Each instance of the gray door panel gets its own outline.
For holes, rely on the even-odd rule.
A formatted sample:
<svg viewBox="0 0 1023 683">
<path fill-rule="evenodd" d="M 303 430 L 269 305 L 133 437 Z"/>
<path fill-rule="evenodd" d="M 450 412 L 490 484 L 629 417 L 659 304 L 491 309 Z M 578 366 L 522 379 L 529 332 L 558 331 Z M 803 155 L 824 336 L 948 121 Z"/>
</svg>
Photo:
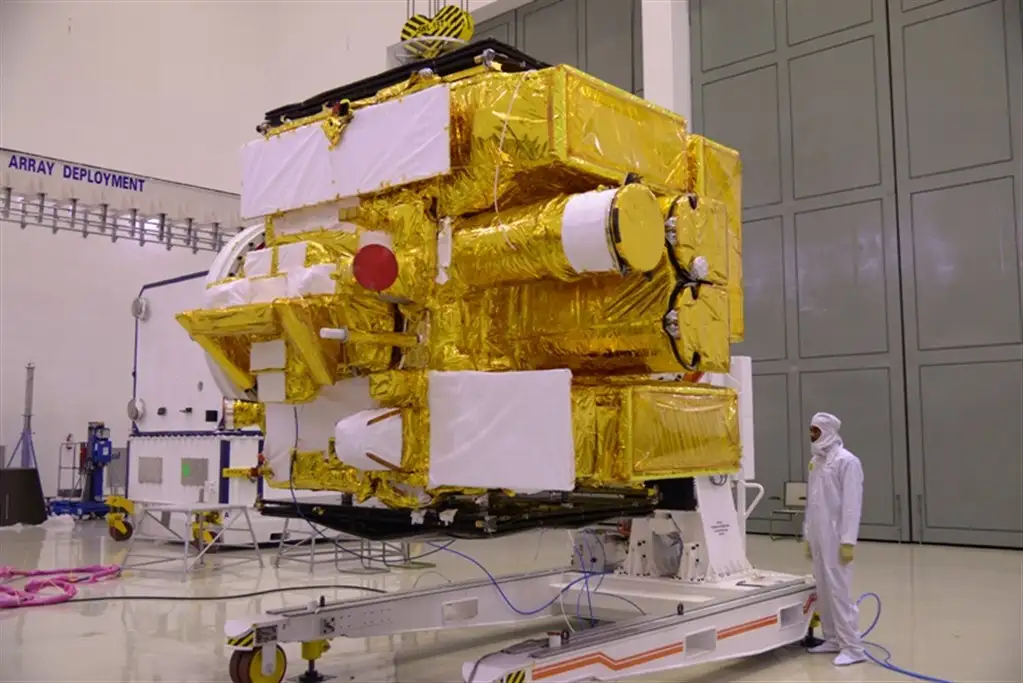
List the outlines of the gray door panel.
<svg viewBox="0 0 1023 683">
<path fill-rule="evenodd" d="M 887 14 L 884 0 L 697 0 L 691 4 L 694 130 L 741 151 L 744 169 L 744 283 L 746 290 L 746 340 L 734 350 L 753 357 L 755 392 L 757 477 L 776 496 L 784 480 L 806 480 L 809 417 L 823 409 L 842 417 L 848 446 L 864 463 L 866 482 L 862 537 L 878 539 L 909 539 L 909 504 L 897 214 L 887 44 Z M 769 506 L 755 516 L 762 519 L 771 511 Z"/>
<path fill-rule="evenodd" d="M 473 41 L 477 41 L 487 38 L 494 38 L 506 44 L 513 46 L 517 46 L 516 37 L 516 29 L 515 12 L 511 11 L 476 25 L 474 34 Z"/>
<path fill-rule="evenodd" d="M 492 37 L 513 46 L 542 61 L 552 64 L 570 64 L 626 91 L 641 95 L 643 88 L 641 0 L 537 0 L 477 24 L 473 40 Z"/>
<path fill-rule="evenodd" d="M 1023 288 L 1021 274 L 1023 259 L 1023 102 L 1020 0 L 904 0 L 890 4 L 894 117 L 905 329 L 907 408 L 915 538 L 924 542 L 1023 547 L 1023 511 L 1020 506 L 1023 483 Z"/>
<path fill-rule="evenodd" d="M 516 10 L 518 47 L 531 56 L 550 64 L 567 64 L 584 69 L 585 51 L 585 8 L 580 0 L 537 0 Z"/>
</svg>

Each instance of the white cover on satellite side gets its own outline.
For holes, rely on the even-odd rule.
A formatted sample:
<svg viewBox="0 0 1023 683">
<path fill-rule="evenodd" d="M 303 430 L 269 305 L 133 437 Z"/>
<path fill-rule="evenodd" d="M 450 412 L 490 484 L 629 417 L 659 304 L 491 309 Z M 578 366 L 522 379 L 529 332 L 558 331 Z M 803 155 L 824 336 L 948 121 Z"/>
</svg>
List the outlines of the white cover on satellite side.
<svg viewBox="0 0 1023 683">
<path fill-rule="evenodd" d="M 340 461 L 363 471 L 384 471 L 400 469 L 402 464 L 403 422 L 400 411 L 388 408 L 363 411 L 339 421 L 335 428 L 335 450 Z"/>
<path fill-rule="evenodd" d="M 524 372 L 429 372 L 430 448 L 429 487 L 452 486 L 533 492 L 546 490 L 569 491 L 575 487 L 575 453 L 571 419 L 571 373 L 568 369 Z"/>
<path fill-rule="evenodd" d="M 332 149 L 320 124 L 311 124 L 267 138 L 259 138 L 242 147 L 242 165 L 241 215 L 252 218 L 374 192 L 386 187 L 394 187 L 448 173 L 450 169 L 450 102 L 448 85 L 439 85 L 398 99 L 357 110 L 344 132 L 339 145 Z"/>
</svg>

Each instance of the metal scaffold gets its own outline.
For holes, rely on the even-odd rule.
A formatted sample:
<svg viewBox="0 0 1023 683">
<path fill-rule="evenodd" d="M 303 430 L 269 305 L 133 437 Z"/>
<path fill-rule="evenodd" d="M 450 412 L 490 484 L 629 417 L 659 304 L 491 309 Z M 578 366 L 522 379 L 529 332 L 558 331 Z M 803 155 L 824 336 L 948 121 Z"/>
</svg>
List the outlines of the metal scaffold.
<svg viewBox="0 0 1023 683">
<path fill-rule="evenodd" d="M 239 195 L 201 188 L 0 148 L 0 221 L 17 225 L 21 228 L 40 227 L 51 230 L 53 234 L 71 232 L 87 237 L 108 238 L 111 242 L 130 240 L 142 245 L 157 244 L 165 247 L 217 252 L 235 235 L 243 229 L 238 213 Z"/>
</svg>

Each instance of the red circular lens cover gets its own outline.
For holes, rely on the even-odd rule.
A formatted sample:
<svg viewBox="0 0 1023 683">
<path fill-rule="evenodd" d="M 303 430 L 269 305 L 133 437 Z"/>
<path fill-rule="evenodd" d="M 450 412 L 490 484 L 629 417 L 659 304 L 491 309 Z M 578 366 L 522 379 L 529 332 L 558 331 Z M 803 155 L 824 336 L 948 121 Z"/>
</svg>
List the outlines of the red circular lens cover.
<svg viewBox="0 0 1023 683">
<path fill-rule="evenodd" d="M 368 244 L 359 249 L 354 258 L 353 265 L 353 273 L 356 280 L 362 287 L 375 292 L 381 292 L 392 286 L 397 279 L 398 271 L 398 263 L 395 255 L 387 246 L 380 244 Z"/>
</svg>

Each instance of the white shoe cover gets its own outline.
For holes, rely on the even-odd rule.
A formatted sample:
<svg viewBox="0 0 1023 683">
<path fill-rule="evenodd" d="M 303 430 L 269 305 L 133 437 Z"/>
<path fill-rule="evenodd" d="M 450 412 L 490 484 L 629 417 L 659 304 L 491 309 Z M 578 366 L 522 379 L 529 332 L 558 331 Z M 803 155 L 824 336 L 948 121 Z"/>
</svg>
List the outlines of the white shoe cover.
<svg viewBox="0 0 1023 683">
<path fill-rule="evenodd" d="M 832 640 L 828 640 L 821 644 L 807 649 L 807 652 L 811 654 L 824 654 L 839 653 L 841 649 L 837 642 Z"/>
<path fill-rule="evenodd" d="M 833 663 L 836 666 L 840 667 L 847 666 L 865 661 L 867 658 L 865 654 L 861 652 L 857 653 L 846 651 L 842 651 L 835 659 Z"/>
</svg>

